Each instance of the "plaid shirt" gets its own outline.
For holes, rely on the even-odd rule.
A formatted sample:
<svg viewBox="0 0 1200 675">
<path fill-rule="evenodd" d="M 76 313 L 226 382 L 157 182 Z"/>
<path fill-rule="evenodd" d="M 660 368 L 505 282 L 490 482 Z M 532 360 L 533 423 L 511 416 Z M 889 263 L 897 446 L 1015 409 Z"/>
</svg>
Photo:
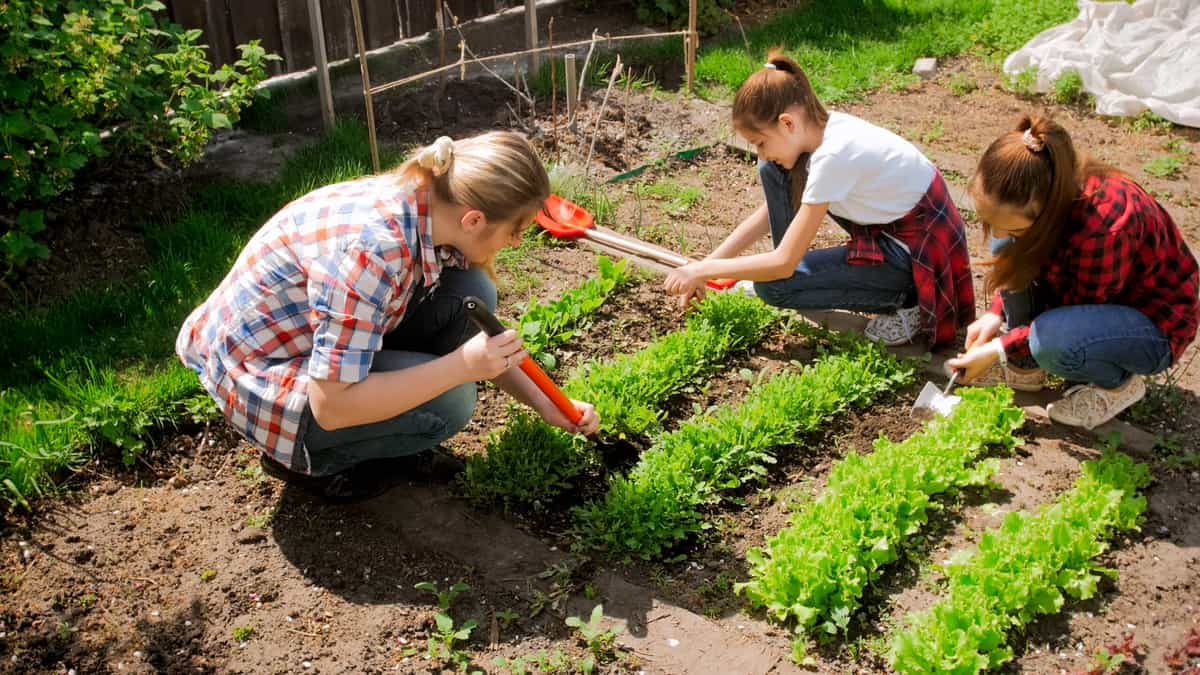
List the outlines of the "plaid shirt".
<svg viewBox="0 0 1200 675">
<path fill-rule="evenodd" d="M 351 383 L 365 379 L 384 336 L 400 322 L 418 286 L 435 286 L 444 265 L 464 267 L 466 262 L 456 250 L 433 246 L 426 191 L 398 184 L 395 176 L 374 176 L 321 188 L 287 205 L 253 236 L 224 280 L 185 322 L 176 342 L 176 351 L 184 364 L 197 372 L 201 382 L 236 429 L 287 467 L 306 473 L 311 469 L 300 435 L 300 422 L 308 401 L 308 385 L 311 378 Z"/>
<path fill-rule="evenodd" d="M 1091 304 L 1112 304 L 1129 306 L 1142 312 L 1158 327 L 1169 342 L 1174 358 L 1178 359 L 1196 335 L 1200 311 L 1198 296 L 1198 265 L 1169 214 L 1135 182 L 1119 173 L 1089 177 L 1063 231 L 1061 244 L 1054 252 L 1034 283 L 1045 284 L 1059 306 Z M 1010 359 L 1029 355 L 1029 325 L 1012 327 L 1001 339 Z M 990 312 L 1003 317 L 1003 304 L 998 292 L 993 299 Z"/>
<path fill-rule="evenodd" d="M 830 214 L 852 237 L 847 247 L 847 262 L 854 264 L 882 264 L 884 257 L 877 237 L 887 234 L 904 243 L 911 255 L 914 281 L 923 327 L 930 332 L 930 348 L 953 342 L 958 328 L 975 319 L 974 292 L 964 223 L 951 198 L 941 173 L 936 170 L 928 190 L 907 215 L 891 223 L 882 225 L 864 225 Z"/>
</svg>

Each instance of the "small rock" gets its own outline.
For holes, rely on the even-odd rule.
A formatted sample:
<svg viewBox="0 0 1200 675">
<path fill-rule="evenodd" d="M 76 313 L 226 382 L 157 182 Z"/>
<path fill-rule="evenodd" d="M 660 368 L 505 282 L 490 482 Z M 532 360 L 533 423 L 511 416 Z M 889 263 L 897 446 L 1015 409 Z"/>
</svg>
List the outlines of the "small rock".
<svg viewBox="0 0 1200 675">
<path fill-rule="evenodd" d="M 923 80 L 927 80 L 933 77 L 937 69 L 937 58 L 918 58 L 915 62 L 912 71 L 916 75 L 920 76 Z"/>
<path fill-rule="evenodd" d="M 172 488 L 177 489 L 187 486 L 190 483 L 186 475 L 178 474 L 168 480 L 167 484 Z"/>
<path fill-rule="evenodd" d="M 86 548 L 75 551 L 72 557 L 75 562 L 80 564 L 89 562 L 95 555 L 95 551 L 89 548 Z"/>
<path fill-rule="evenodd" d="M 238 543 L 243 544 L 253 544 L 263 542 L 266 538 L 266 534 L 261 528 L 253 527 L 249 527 L 241 532 L 237 539 Z"/>
</svg>

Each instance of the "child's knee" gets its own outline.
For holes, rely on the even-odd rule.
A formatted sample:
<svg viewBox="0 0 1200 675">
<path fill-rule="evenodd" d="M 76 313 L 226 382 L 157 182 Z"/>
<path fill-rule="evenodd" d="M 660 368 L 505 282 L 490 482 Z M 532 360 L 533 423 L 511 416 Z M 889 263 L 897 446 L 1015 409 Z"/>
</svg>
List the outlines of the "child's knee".
<svg viewBox="0 0 1200 675">
<path fill-rule="evenodd" d="M 1035 320 L 1030 324 L 1029 341 L 1029 346 L 1032 357 L 1042 369 L 1054 374 L 1066 376 L 1078 370 L 1082 365 L 1079 351 L 1069 344 L 1065 335 L 1055 330 L 1052 324 L 1048 325 L 1045 321 Z"/>
<path fill-rule="evenodd" d="M 476 385 L 473 381 L 456 386 L 433 400 L 436 413 L 444 422 L 444 439 L 452 436 L 465 427 L 473 415 L 477 394 Z"/>
<path fill-rule="evenodd" d="M 481 267 L 474 267 L 463 272 L 458 289 L 463 297 L 474 296 L 482 300 L 489 310 L 494 312 L 497 306 L 498 298 L 496 285 Z"/>
<path fill-rule="evenodd" d="M 784 285 L 778 282 L 772 281 L 765 282 L 761 281 L 754 281 L 753 286 L 755 295 L 768 305 L 777 306 L 782 306 L 784 300 L 787 295 Z"/>
</svg>

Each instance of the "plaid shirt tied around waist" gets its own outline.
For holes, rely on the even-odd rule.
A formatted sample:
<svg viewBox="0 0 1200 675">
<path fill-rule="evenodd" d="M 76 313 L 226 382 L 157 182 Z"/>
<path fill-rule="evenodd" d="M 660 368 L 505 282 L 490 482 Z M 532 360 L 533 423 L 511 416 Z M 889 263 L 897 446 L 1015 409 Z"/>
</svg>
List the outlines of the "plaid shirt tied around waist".
<svg viewBox="0 0 1200 675">
<path fill-rule="evenodd" d="M 869 225 L 859 224 L 835 215 L 829 214 L 850 236 L 846 255 L 847 263 L 869 265 L 882 264 L 885 257 L 877 239 L 883 235 L 890 235 L 904 244 L 910 252 L 914 282 L 923 328 L 929 331 L 931 348 L 953 343 L 958 328 L 975 319 L 974 292 L 964 223 L 950 196 L 945 181 L 936 169 L 929 188 L 909 213 L 892 223 Z"/>
</svg>

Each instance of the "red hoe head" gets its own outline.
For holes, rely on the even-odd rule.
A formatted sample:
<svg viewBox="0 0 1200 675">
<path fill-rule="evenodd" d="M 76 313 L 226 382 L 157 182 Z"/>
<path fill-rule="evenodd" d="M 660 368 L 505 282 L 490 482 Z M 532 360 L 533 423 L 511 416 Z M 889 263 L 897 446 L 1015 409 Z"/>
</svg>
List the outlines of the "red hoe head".
<svg viewBox="0 0 1200 675">
<path fill-rule="evenodd" d="M 585 231 L 594 226 L 594 219 L 592 214 L 584 208 L 553 193 L 545 200 L 543 209 L 536 214 L 536 220 L 539 225 L 548 232 L 557 237 L 571 237 L 583 235 Z"/>
</svg>

